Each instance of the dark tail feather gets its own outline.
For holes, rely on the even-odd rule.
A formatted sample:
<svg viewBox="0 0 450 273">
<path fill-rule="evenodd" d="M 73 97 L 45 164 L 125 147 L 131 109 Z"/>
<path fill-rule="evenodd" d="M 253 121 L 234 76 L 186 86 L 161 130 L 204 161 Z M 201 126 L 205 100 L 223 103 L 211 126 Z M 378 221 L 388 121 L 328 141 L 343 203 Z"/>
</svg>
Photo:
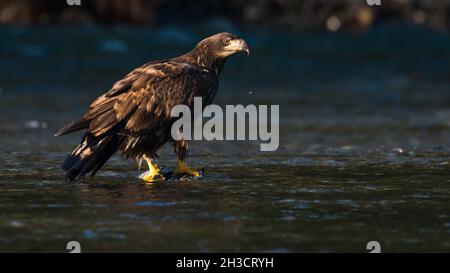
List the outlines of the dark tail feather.
<svg viewBox="0 0 450 273">
<path fill-rule="evenodd" d="M 99 138 L 96 138 L 86 133 L 80 145 L 69 155 L 66 158 L 61 164 L 61 168 L 66 171 L 66 180 L 73 181 L 86 175 L 84 174 L 91 173 L 92 177 L 119 148 L 123 141 L 123 136 L 107 136 Z"/>
<path fill-rule="evenodd" d="M 73 121 L 62 128 L 55 134 L 55 136 L 59 136 L 63 135 L 80 130 L 85 129 L 89 126 L 90 122 L 90 120 L 83 117 L 77 120 Z"/>
</svg>

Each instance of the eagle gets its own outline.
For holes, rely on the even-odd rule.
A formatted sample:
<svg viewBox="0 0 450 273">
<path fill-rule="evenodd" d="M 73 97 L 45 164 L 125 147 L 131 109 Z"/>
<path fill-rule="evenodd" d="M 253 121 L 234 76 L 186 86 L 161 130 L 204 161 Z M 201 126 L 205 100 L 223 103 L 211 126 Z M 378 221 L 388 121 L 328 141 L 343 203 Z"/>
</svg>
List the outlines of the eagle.
<svg viewBox="0 0 450 273">
<path fill-rule="evenodd" d="M 178 175 L 201 176 L 200 172 L 187 166 L 186 161 L 189 141 L 183 139 L 174 141 L 171 134 L 171 127 L 177 118 L 171 116 L 171 111 L 174 106 L 182 104 L 187 106 L 192 110 L 194 102 L 194 97 L 201 97 L 203 106 L 211 104 L 217 92 L 219 85 L 219 76 L 227 60 L 231 55 L 242 52 L 249 54 L 249 47 L 246 41 L 233 34 L 224 32 L 213 35 L 202 40 L 189 53 L 170 59 L 149 62 L 135 69 L 114 84 L 110 90 L 93 101 L 86 112 L 82 117 L 71 122 L 59 130 L 55 135 L 60 136 L 81 130 L 85 131 L 80 143 L 65 159 L 60 166 L 66 173 L 66 181 L 72 181 L 84 178 L 86 174 L 95 175 L 113 154 L 119 152 L 129 158 L 133 158 L 139 162 L 146 160 L 149 170 L 139 177 L 149 182 L 165 178 L 160 168 L 156 165 L 157 151 L 168 142 L 172 146 L 179 162 L 174 173 Z"/>
</svg>

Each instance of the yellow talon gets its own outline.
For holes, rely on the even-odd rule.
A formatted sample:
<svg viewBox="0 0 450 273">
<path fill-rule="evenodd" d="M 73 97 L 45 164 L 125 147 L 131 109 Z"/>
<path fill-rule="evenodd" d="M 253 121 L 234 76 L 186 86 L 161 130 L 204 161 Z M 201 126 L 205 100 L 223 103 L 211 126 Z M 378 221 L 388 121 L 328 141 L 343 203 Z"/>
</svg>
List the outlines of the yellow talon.
<svg viewBox="0 0 450 273">
<path fill-rule="evenodd" d="M 140 175 L 139 178 L 140 178 L 147 182 L 152 182 L 156 180 L 164 179 L 164 177 L 159 168 L 151 159 L 144 155 L 143 158 L 147 163 L 148 165 L 149 170 L 146 172 Z"/>
<path fill-rule="evenodd" d="M 183 160 L 179 160 L 178 163 L 177 170 L 176 168 L 175 174 L 179 175 L 182 174 L 187 174 L 192 176 L 197 177 L 201 176 L 201 173 L 198 171 L 194 170 L 187 166 Z"/>
</svg>

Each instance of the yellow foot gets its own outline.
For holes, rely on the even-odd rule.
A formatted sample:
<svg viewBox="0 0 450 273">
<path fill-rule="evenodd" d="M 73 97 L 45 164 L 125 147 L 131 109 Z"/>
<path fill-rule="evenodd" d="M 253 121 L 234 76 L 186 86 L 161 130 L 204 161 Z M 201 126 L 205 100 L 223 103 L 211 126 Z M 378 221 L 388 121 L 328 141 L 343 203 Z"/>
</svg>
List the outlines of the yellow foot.
<svg viewBox="0 0 450 273">
<path fill-rule="evenodd" d="M 147 182 L 152 182 L 160 180 L 164 180 L 165 179 L 164 175 L 159 172 L 158 173 L 154 173 L 151 171 L 147 171 L 139 176 L 139 178 Z"/>
<path fill-rule="evenodd" d="M 148 171 L 140 175 L 139 178 L 147 182 L 151 182 L 159 180 L 163 180 L 165 179 L 164 175 L 160 172 L 160 170 L 154 162 L 149 158 L 145 156 L 142 158 L 147 162 L 149 169 Z"/>
<path fill-rule="evenodd" d="M 176 175 L 180 175 L 185 174 L 196 177 L 202 176 L 202 172 L 195 170 L 192 169 L 185 164 L 184 161 L 179 161 L 178 164 L 177 168 L 175 172 Z"/>
</svg>

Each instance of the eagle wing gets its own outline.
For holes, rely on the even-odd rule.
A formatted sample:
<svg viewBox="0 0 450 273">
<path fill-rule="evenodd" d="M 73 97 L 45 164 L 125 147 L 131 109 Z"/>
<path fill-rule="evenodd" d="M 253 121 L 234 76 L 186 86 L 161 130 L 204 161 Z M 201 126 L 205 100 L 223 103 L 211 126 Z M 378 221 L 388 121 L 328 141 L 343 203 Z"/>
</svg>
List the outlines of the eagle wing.
<svg viewBox="0 0 450 273">
<path fill-rule="evenodd" d="M 175 105 L 182 104 L 192 106 L 194 96 L 201 96 L 206 103 L 210 102 L 215 95 L 218 85 L 217 79 L 212 72 L 192 64 L 174 61 L 148 63 L 132 71 L 121 80 L 115 83 L 109 91 L 95 100 L 90 106 L 85 115 L 81 118 L 72 122 L 60 130 L 56 135 L 63 135 L 75 131 L 87 128 L 89 133 L 96 137 L 109 133 L 113 133 L 126 135 L 133 134 L 142 134 L 159 127 L 173 119 L 170 114 L 172 109 Z"/>
</svg>

